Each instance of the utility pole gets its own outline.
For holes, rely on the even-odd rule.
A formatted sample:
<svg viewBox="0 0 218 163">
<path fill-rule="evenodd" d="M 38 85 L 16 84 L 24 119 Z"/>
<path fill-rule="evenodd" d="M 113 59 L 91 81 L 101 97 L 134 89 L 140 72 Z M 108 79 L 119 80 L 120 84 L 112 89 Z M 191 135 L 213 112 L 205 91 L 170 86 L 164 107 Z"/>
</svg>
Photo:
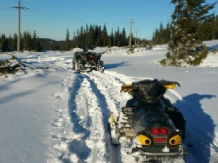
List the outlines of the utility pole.
<svg viewBox="0 0 218 163">
<path fill-rule="evenodd" d="M 138 29 L 136 29 L 135 33 L 136 31 L 135 43 L 135 45 L 138 44 L 137 41 L 137 33 Z"/>
<path fill-rule="evenodd" d="M 133 22 L 131 18 L 130 23 L 130 32 L 129 43 L 129 47 L 131 47 L 131 43 L 132 31 L 132 24 Z"/>
<path fill-rule="evenodd" d="M 138 43 L 136 44 L 139 44 L 139 37 L 137 37 Z M 140 31 L 140 29 L 137 29 L 137 31 Z"/>
<path fill-rule="evenodd" d="M 20 9 L 29 9 L 25 7 L 21 7 L 20 5 L 20 1 L 19 0 L 18 4 L 19 5 L 11 8 L 17 8 L 18 10 L 18 32 L 17 45 L 17 52 L 20 52 L 20 44 L 21 46 L 20 39 Z"/>
</svg>

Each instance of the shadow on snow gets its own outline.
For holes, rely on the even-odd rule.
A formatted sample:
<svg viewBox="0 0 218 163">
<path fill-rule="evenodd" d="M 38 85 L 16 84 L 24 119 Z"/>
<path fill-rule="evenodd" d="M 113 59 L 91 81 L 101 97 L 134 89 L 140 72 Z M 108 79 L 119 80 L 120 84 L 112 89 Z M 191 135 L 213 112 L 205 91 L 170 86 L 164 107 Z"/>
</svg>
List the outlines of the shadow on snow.
<svg viewBox="0 0 218 163">
<path fill-rule="evenodd" d="M 128 62 L 119 62 L 121 63 L 108 64 L 104 64 L 104 68 L 105 70 L 108 69 L 112 69 L 118 67 L 124 66 L 128 65 Z"/>
<path fill-rule="evenodd" d="M 210 162 L 211 154 L 210 147 L 213 143 L 213 142 L 215 135 L 215 125 L 211 117 L 211 116 L 204 112 L 204 109 L 201 104 L 200 101 L 204 99 L 210 99 L 216 96 L 212 95 L 208 95 L 192 94 L 185 97 L 183 97 L 182 101 L 178 100 L 175 104 L 183 114 L 186 120 L 186 143 L 191 144 L 191 146 L 189 149 L 190 156 L 186 157 L 186 162 L 191 163 L 208 163 Z M 214 146 L 216 151 L 218 151 L 218 148 Z M 196 157 L 197 155 L 197 158 L 193 158 Z"/>
<path fill-rule="evenodd" d="M 4 97 L 0 98 L 0 104 L 6 103 L 8 102 L 12 102 L 14 100 L 20 99 L 24 97 L 24 96 L 28 96 L 28 95 L 33 93 L 39 90 L 40 89 L 46 88 L 47 85 L 54 84 L 58 82 L 51 82 L 53 83 L 49 83 L 43 84 L 34 88 L 30 88 L 27 90 L 20 92 L 15 93 Z M 3 91 L 7 91 L 7 89 L 9 89 L 11 84 L 12 86 L 14 82 L 15 83 L 19 81 L 20 80 L 15 80 L 17 81 L 10 82 L 6 84 L 4 84 L 2 88 L 2 86 L 0 86 L 0 90 L 1 92 Z"/>
</svg>

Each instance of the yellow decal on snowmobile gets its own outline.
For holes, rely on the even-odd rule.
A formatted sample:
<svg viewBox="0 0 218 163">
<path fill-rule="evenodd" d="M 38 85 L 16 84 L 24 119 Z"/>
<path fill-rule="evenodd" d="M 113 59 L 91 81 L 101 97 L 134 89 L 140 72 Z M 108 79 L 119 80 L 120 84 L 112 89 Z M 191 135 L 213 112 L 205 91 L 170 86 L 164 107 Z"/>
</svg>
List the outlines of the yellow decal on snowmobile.
<svg viewBox="0 0 218 163">
<path fill-rule="evenodd" d="M 132 84 L 123 84 L 121 87 L 121 91 L 125 92 L 129 92 L 132 88 Z"/>
<path fill-rule="evenodd" d="M 173 137 L 169 139 L 169 144 L 172 145 L 180 145 L 182 140 L 180 135 L 177 135 L 173 136 Z"/>
<path fill-rule="evenodd" d="M 109 123 L 114 123 L 114 121 L 115 123 L 114 118 L 112 113 L 110 114 Z"/>
<path fill-rule="evenodd" d="M 176 85 L 177 84 L 171 84 L 173 83 L 169 84 L 164 84 L 164 87 L 168 89 L 174 89 Z"/>
<path fill-rule="evenodd" d="M 151 139 L 148 137 L 144 135 L 140 134 L 138 136 L 138 140 L 141 144 L 142 145 L 151 145 Z"/>
</svg>

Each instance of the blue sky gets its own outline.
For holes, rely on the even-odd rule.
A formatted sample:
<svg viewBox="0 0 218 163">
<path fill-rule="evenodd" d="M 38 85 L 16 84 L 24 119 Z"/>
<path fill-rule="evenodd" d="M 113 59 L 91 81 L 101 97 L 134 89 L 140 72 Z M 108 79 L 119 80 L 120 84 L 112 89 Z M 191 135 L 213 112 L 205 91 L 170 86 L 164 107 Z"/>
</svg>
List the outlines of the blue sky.
<svg viewBox="0 0 218 163">
<path fill-rule="evenodd" d="M 112 29 L 115 30 L 125 28 L 128 35 L 130 31 L 130 20 L 133 20 L 132 32 L 135 36 L 137 30 L 137 36 L 141 38 L 151 39 L 154 31 L 159 28 L 161 21 L 164 26 L 169 22 L 174 9 L 173 5 L 170 4 L 171 0 L 20 0 L 22 7 L 27 7 L 27 10 L 21 10 L 21 32 L 28 31 L 32 33 L 35 30 L 38 36 L 42 38 L 49 38 L 57 40 L 64 40 L 66 36 L 67 27 L 70 33 L 70 37 L 73 38 L 73 33 L 82 26 L 93 24 L 102 26 L 106 24 L 109 35 Z M 17 33 L 18 15 L 18 10 L 10 7 L 18 6 L 18 0 L 0 0 L 0 35 L 4 34 L 13 36 L 14 33 Z M 218 8 L 216 4 L 216 8 L 212 11 L 218 13 Z M 215 0 L 207 0 L 207 3 L 215 2 Z"/>
</svg>

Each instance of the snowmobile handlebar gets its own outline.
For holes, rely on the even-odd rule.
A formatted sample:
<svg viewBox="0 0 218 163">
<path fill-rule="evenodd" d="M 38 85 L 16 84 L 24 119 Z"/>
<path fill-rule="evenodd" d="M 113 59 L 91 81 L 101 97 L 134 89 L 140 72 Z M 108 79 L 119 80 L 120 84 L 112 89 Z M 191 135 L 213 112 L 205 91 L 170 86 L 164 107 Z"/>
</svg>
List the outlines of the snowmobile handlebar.
<svg viewBox="0 0 218 163">
<path fill-rule="evenodd" d="M 141 89 L 138 87 L 142 87 L 140 86 L 139 85 L 157 84 L 155 85 L 162 86 L 160 85 L 164 86 L 165 89 L 174 89 L 177 84 L 180 88 L 181 85 L 177 82 L 176 81 L 172 81 L 160 80 L 160 81 L 155 79 L 156 80 L 143 80 L 138 82 L 134 82 L 130 84 L 123 84 L 121 87 L 121 92 L 128 92 L 132 97 L 133 95 L 133 91 L 137 89 Z"/>
<path fill-rule="evenodd" d="M 180 83 L 179 83 L 175 81 L 170 81 L 162 80 L 157 82 L 165 87 L 165 88 L 170 89 L 175 89 L 173 88 L 177 85 L 180 87 L 181 86 Z"/>
</svg>

